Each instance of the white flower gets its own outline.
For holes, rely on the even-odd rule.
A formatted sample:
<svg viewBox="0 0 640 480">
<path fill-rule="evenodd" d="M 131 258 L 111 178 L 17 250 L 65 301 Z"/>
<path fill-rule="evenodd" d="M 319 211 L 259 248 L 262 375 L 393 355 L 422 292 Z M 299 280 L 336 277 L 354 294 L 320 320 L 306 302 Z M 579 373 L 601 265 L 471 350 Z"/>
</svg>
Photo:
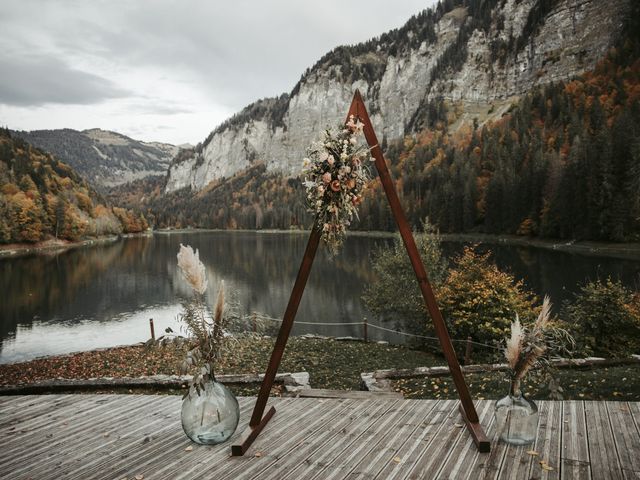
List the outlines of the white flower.
<svg viewBox="0 0 640 480">
<path fill-rule="evenodd" d="M 335 163 L 335 160 L 333 156 L 331 155 L 329 155 L 327 159 L 327 163 L 331 166 L 332 165 Z"/>
<path fill-rule="evenodd" d="M 207 281 L 205 267 L 199 258 L 199 253 L 197 249 L 194 251 L 191 247 L 180 244 L 180 249 L 177 255 L 178 265 L 186 281 L 189 283 L 193 290 L 200 294 L 204 294 L 208 286 Z"/>
</svg>

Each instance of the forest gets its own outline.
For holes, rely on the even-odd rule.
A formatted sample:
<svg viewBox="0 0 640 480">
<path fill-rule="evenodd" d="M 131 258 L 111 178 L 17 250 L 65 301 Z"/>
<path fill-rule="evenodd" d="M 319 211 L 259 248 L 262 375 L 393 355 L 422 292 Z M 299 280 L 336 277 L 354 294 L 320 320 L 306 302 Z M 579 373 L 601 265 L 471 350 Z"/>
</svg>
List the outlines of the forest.
<svg viewBox="0 0 640 480">
<path fill-rule="evenodd" d="M 444 233 L 472 232 L 521 235 L 563 239 L 617 241 L 639 241 L 640 237 L 640 68 L 638 39 L 628 38 L 610 52 L 593 70 L 573 79 L 537 88 L 521 98 L 500 120 L 466 127 L 450 134 L 447 127 L 455 121 L 454 110 L 444 99 L 432 99 L 424 108 L 423 129 L 418 133 L 388 144 L 385 152 L 402 201 L 411 222 L 416 228 L 426 216 Z M 211 184 L 195 195 L 189 189 L 162 196 L 156 185 L 155 195 L 146 195 L 145 214 L 158 227 L 281 229 L 309 227 L 312 221 L 306 209 L 300 180 L 266 172 L 264 165 L 256 164 L 246 171 Z M 360 220 L 352 227 L 364 230 L 393 230 L 394 224 L 379 184 L 374 177 L 361 208 Z"/>
<path fill-rule="evenodd" d="M 49 154 L 12 135 L 7 129 L 0 129 L 0 243 L 33 243 L 52 238 L 74 241 L 82 238 L 116 234 L 141 232 L 148 228 L 148 224 L 141 214 L 119 207 L 112 207 L 70 167 Z"/>
</svg>

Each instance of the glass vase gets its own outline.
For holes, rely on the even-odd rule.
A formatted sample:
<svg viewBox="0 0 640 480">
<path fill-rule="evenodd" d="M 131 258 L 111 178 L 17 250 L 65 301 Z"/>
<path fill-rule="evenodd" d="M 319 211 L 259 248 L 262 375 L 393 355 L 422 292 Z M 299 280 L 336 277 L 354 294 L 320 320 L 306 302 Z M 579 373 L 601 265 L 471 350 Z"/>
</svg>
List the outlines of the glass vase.
<svg viewBox="0 0 640 480">
<path fill-rule="evenodd" d="M 538 424 L 538 419 L 539 415 L 537 406 L 533 401 L 526 398 L 522 393 L 519 387 L 519 381 L 513 380 L 511 386 L 510 393 L 505 397 L 497 401 L 495 405 L 495 422 L 498 435 L 500 440 L 508 444 L 517 445 L 528 445 L 535 441 Z"/>
<path fill-rule="evenodd" d="M 182 426 L 185 433 L 191 440 L 199 444 L 209 445 L 222 443 L 229 439 L 236 429 L 239 421 L 239 405 L 235 396 L 227 387 L 213 379 L 205 382 L 205 388 L 198 391 L 191 385 L 188 395 L 183 400 L 181 415 Z"/>
</svg>

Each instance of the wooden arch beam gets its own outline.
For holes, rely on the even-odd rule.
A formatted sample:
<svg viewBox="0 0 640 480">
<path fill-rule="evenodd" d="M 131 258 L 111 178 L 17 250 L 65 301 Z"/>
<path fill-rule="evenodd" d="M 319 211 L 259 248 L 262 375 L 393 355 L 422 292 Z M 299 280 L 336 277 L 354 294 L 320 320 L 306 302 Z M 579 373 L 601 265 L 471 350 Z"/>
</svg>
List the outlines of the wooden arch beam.
<svg viewBox="0 0 640 480">
<path fill-rule="evenodd" d="M 383 187 L 416 276 L 423 297 L 454 381 L 461 402 L 459 410 L 476 446 L 480 452 L 490 452 L 490 444 L 479 422 L 477 413 L 466 384 L 445 323 L 437 303 L 409 224 L 403 210 L 377 138 L 360 92 L 356 90 L 348 112 L 346 122 L 352 115 L 363 123 L 363 133 L 371 151 Z M 243 455 L 274 414 L 276 409 L 272 406 L 264 417 L 263 415 L 268 399 L 311 269 L 319 243 L 321 233 L 315 221 L 308 242 L 275 345 L 255 405 L 248 429 L 240 444 L 232 445 L 231 449 L 233 457 Z"/>
</svg>

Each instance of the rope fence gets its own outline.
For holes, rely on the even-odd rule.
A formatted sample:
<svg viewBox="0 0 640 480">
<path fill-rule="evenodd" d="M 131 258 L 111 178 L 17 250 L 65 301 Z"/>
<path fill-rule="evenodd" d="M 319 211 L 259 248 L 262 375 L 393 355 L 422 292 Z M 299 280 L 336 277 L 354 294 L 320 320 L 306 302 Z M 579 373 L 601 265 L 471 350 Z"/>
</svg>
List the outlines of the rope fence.
<svg viewBox="0 0 640 480">
<path fill-rule="evenodd" d="M 312 322 L 296 321 L 295 325 L 324 326 L 363 326 L 363 340 L 368 343 L 368 328 L 374 329 L 408 337 L 418 338 L 435 341 L 439 341 L 438 337 L 416 334 L 388 328 L 365 321 L 357 322 Z M 480 342 L 474 341 L 469 337 L 466 339 L 460 339 L 450 338 L 452 342 L 466 344 L 465 360 L 465 364 L 470 364 L 470 358 L 473 345 L 494 350 L 502 350 L 502 348 Z M 267 321 L 282 323 L 282 319 L 275 318 L 259 314 L 253 314 L 242 317 L 245 319 L 250 319 L 253 323 L 253 328 L 254 334 L 257 330 L 256 323 L 258 319 L 262 322 Z M 151 338 L 155 339 L 153 319 L 150 319 Z"/>
<path fill-rule="evenodd" d="M 381 331 L 392 333 L 403 336 L 424 339 L 432 341 L 439 341 L 439 337 L 422 335 L 389 328 L 367 322 L 365 318 L 365 321 L 357 322 L 312 322 L 296 321 L 295 325 L 324 326 L 363 326 L 363 341 L 368 342 L 368 328 L 372 328 Z M 464 363 L 467 364 L 471 363 L 472 346 L 476 346 L 496 350 L 502 350 L 502 348 L 492 345 L 472 340 L 470 336 L 465 339 L 459 339 L 451 338 L 452 342 L 466 345 Z M 260 320 L 281 323 L 281 319 L 260 315 Z M 250 316 L 255 319 L 258 316 Z"/>
</svg>

